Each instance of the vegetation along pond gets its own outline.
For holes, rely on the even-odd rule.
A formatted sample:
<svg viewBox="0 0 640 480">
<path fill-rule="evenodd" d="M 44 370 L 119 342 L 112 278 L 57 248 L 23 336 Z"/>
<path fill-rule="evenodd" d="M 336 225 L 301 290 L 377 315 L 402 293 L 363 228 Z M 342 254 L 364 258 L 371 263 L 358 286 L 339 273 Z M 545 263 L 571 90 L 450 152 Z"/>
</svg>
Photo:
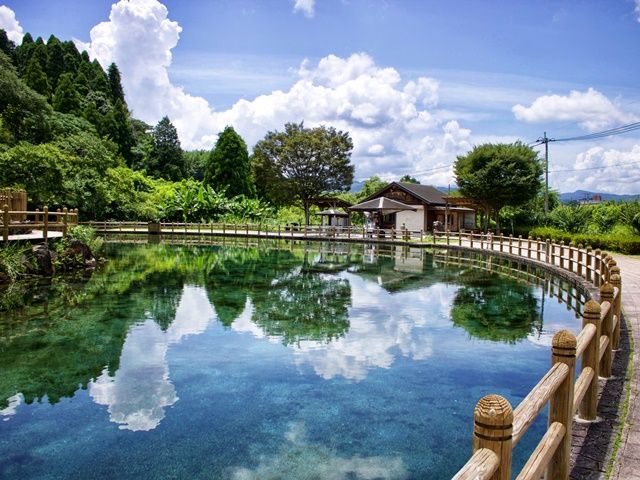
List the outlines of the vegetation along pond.
<svg viewBox="0 0 640 480">
<path fill-rule="evenodd" d="M 306 478 L 353 479 L 450 478 L 470 456 L 473 407 L 487 393 L 499 393 L 517 405 L 549 367 L 551 334 L 561 328 L 579 331 L 578 312 L 585 298 L 573 289 L 524 266 L 495 259 L 403 247 L 210 239 L 208 245 L 156 243 L 124 238 L 106 245 L 107 263 L 90 277 L 58 279 L 46 285 L 17 284 L 0 296 L 0 477 L 6 479 L 31 478 L 226 478 L 235 479 Z M 516 467 L 521 466 L 542 434 L 545 418 L 541 418 L 516 448 Z M 556 296 L 570 299 L 570 308 Z"/>
</svg>

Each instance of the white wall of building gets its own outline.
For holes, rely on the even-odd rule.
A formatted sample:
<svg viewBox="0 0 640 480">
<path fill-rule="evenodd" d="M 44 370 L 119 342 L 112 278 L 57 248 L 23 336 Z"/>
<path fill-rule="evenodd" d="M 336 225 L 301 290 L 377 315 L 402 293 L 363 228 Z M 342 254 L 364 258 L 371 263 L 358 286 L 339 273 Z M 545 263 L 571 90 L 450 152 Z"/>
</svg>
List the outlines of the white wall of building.
<svg viewBox="0 0 640 480">
<path fill-rule="evenodd" d="M 420 230 L 424 228 L 424 206 L 414 206 L 416 209 L 416 211 L 402 211 L 396 213 L 396 230 L 401 230 L 403 223 L 407 229 L 412 230 Z"/>
</svg>

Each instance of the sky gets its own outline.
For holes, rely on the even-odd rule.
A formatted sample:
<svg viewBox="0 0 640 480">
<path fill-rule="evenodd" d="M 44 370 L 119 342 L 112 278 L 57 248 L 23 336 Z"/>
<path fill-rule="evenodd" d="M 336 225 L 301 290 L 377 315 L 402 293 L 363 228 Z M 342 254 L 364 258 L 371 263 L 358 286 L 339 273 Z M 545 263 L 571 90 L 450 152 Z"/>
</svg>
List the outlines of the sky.
<svg viewBox="0 0 640 480">
<path fill-rule="evenodd" d="M 454 183 L 452 163 L 476 145 L 488 142 L 534 142 L 545 133 L 555 140 L 588 134 L 640 121 L 640 0 L 509 1 L 351 0 L 8 0 L 0 1 L 0 24 L 18 44 L 25 32 L 46 38 L 52 33 L 62 40 L 72 39 L 105 67 L 115 61 L 122 74 L 126 98 L 133 115 L 154 126 L 164 115 L 170 116 L 185 149 L 211 149 L 225 125 L 232 125 L 252 148 L 268 131 L 283 130 L 286 122 L 303 122 L 309 127 L 325 125 L 349 132 L 354 142 L 353 160 L 357 181 L 376 175 L 393 181 L 408 173 L 424 183 L 444 186 Z M 579 189 L 615 193 L 640 193 L 640 129 L 626 134 L 585 141 L 550 142 L 549 147 L 549 180 L 551 188 L 565 193 Z"/>
</svg>

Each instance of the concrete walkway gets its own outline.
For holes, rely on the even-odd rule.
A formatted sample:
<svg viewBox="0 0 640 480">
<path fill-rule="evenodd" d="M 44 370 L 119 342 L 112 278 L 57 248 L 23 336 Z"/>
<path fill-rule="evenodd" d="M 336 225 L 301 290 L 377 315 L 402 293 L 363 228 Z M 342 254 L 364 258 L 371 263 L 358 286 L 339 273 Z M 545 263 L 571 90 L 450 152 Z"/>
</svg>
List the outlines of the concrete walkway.
<svg viewBox="0 0 640 480">
<path fill-rule="evenodd" d="M 634 344 L 634 355 L 630 360 L 633 364 L 633 377 L 631 381 L 631 392 L 628 415 L 624 429 L 621 445 L 613 472 L 612 477 L 617 480 L 640 480 L 640 383 L 640 360 L 639 356 L 640 340 L 640 256 L 631 257 L 615 254 L 614 257 L 621 270 L 622 282 L 622 305 L 623 313 L 630 327 L 630 331 Z"/>
</svg>

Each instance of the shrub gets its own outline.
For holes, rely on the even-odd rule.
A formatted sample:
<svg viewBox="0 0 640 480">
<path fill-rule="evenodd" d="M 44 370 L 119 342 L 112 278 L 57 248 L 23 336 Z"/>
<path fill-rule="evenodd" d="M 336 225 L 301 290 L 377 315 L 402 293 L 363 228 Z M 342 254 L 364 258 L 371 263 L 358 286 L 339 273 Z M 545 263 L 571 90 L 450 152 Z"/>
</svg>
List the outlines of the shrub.
<svg viewBox="0 0 640 480">
<path fill-rule="evenodd" d="M 10 244 L 5 246 L 0 246 L 0 283 L 12 282 L 25 273 L 25 268 L 22 262 L 22 257 L 25 251 L 25 246 L 18 244 Z"/>
<path fill-rule="evenodd" d="M 556 242 L 564 241 L 566 243 L 572 243 L 576 245 L 590 246 L 595 249 L 599 249 L 609 251 L 614 251 L 626 254 L 640 254 L 640 236 L 636 235 L 622 234 L 581 234 L 569 233 L 555 228 L 547 227 L 540 227 L 530 230 L 529 235 L 534 238 L 550 239 Z"/>
</svg>

